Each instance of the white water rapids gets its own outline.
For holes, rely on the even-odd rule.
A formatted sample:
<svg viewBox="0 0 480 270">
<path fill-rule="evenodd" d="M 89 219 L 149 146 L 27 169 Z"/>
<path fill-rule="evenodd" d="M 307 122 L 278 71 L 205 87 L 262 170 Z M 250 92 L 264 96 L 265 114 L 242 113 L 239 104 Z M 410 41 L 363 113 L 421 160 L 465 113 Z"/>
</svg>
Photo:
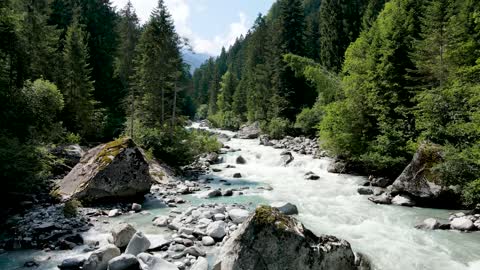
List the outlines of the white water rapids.
<svg viewBox="0 0 480 270">
<path fill-rule="evenodd" d="M 433 217 L 445 221 L 451 211 L 420 208 L 412 208 L 396 206 L 376 205 L 367 200 L 367 196 L 357 194 L 358 185 L 366 180 L 362 177 L 332 174 L 326 171 L 331 159 L 314 159 L 310 156 L 294 154 L 294 161 L 287 166 L 283 166 L 279 156 L 282 151 L 271 147 L 260 146 L 258 140 L 247 140 L 233 139 L 225 144 L 240 151 L 223 155 L 224 163 L 213 166 L 223 171 L 205 176 L 217 179 L 211 184 L 215 187 L 228 188 L 217 180 L 226 179 L 232 184 L 231 188 L 249 187 L 244 196 L 222 197 L 209 200 L 201 199 L 191 195 L 183 196 L 194 205 L 207 202 L 238 203 L 250 204 L 251 208 L 260 203 L 279 201 L 286 201 L 297 205 L 299 212 L 298 219 L 316 234 L 330 234 L 349 241 L 353 249 L 368 256 L 377 270 L 480 270 L 480 232 L 470 233 L 462 233 L 455 231 L 427 231 L 414 229 L 414 225 L 428 218 Z M 166 231 L 152 225 L 152 216 L 168 215 L 169 208 L 161 207 L 147 200 L 142 207 L 152 215 L 124 215 L 114 219 L 105 218 L 109 225 L 99 225 L 84 236 L 90 239 L 95 239 L 105 243 L 110 229 L 120 222 L 128 222 L 149 235 L 165 235 Z M 87 256 L 80 247 L 73 251 L 56 251 L 47 253 L 40 251 L 31 251 L 9 252 L 0 256 L 0 270 L 15 269 L 25 261 L 37 257 L 49 257 L 50 261 L 36 269 L 56 269 L 57 262 L 75 255 Z M 310 170 L 321 177 L 318 181 L 306 181 L 303 175 Z M 269 185 L 273 187 L 272 191 L 256 190 L 255 185 Z M 246 159 L 247 164 L 242 165 L 235 164 L 235 160 L 240 155 Z M 233 179 L 233 174 L 239 172 L 243 175 L 241 179 Z M 226 169 L 226 164 L 234 164 L 236 168 Z M 231 136 L 232 132 L 220 131 Z"/>
<path fill-rule="evenodd" d="M 284 150 L 278 150 L 271 147 L 260 146 L 258 140 L 248 140 L 232 139 L 227 145 L 234 149 L 240 149 L 242 151 L 226 154 L 226 163 L 234 164 L 237 156 L 242 155 L 247 161 L 247 165 L 235 165 L 237 169 L 228 169 L 216 174 L 224 178 L 231 178 L 233 173 L 240 172 L 243 179 L 270 184 L 274 191 L 266 191 L 261 195 L 270 201 L 286 201 L 297 205 L 299 209 L 299 220 L 316 234 L 330 234 L 348 240 L 354 249 L 367 255 L 372 261 L 376 269 L 385 270 L 480 270 L 480 232 L 472 233 L 462 233 L 455 231 L 427 231 L 414 229 L 414 225 L 428 218 L 433 217 L 446 222 L 450 211 L 385 205 L 376 205 L 367 200 L 367 196 L 361 196 L 356 191 L 360 183 L 364 182 L 365 178 L 356 176 L 331 174 L 326 171 L 331 159 L 314 159 L 310 156 L 294 154 L 295 160 L 284 168 L 280 159 L 280 153 Z M 310 170 L 322 178 L 317 181 L 306 181 L 303 175 Z M 224 168 L 225 164 L 220 164 L 218 168 Z"/>
</svg>

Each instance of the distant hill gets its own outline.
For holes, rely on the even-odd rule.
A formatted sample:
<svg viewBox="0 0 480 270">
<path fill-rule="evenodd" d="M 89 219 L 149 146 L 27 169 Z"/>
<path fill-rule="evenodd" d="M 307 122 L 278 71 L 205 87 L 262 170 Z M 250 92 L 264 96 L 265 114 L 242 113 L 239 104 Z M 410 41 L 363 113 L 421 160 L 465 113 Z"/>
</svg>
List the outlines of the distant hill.
<svg viewBox="0 0 480 270">
<path fill-rule="evenodd" d="M 196 53 L 189 51 L 184 51 L 183 54 L 183 58 L 184 62 L 185 62 L 191 66 L 191 68 L 190 72 L 193 74 L 194 70 L 198 68 L 207 60 L 212 56 L 206 54 Z"/>
</svg>

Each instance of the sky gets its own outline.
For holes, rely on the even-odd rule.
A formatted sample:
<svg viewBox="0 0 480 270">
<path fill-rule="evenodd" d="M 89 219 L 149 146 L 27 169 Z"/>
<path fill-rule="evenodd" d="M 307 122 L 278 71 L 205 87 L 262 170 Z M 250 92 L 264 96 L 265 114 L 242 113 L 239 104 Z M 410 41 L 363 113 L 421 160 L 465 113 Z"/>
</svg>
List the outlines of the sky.
<svg viewBox="0 0 480 270">
<path fill-rule="evenodd" d="M 266 14 L 275 0 L 164 0 L 174 20 L 177 31 L 182 37 L 188 38 L 195 53 L 204 53 L 214 56 L 219 55 L 223 46 L 227 48 L 235 42 L 236 38 L 243 34 L 244 35 L 253 24 L 256 18 L 259 13 Z M 145 23 L 148 19 L 152 10 L 157 6 L 158 0 L 131 0 L 142 23 Z M 118 10 L 124 7 L 128 0 L 112 0 L 112 5 Z"/>
</svg>

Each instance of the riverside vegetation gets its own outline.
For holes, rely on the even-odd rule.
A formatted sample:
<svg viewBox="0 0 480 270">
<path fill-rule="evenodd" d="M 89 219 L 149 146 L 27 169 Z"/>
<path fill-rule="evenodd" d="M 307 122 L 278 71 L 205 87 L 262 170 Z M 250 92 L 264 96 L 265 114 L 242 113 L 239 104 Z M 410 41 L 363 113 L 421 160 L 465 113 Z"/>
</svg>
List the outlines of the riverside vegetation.
<svg viewBox="0 0 480 270">
<path fill-rule="evenodd" d="M 7 0 L 0 3 L 0 164 L 2 186 L 0 194 L 5 200 L 0 209 L 9 218 L 1 226 L 0 256 L 5 249 L 36 248 L 48 252 L 62 250 L 78 251 L 79 246 L 86 246 L 79 257 L 61 259 L 60 269 L 164 269 L 208 269 L 207 253 L 216 257 L 215 269 L 272 269 L 268 266 L 301 269 L 370 269 L 370 261 L 360 253 L 354 253 L 349 243 L 333 236 L 317 236 L 289 215 L 299 214 L 296 205 L 283 202 L 252 209 L 258 201 L 246 203 L 204 203 L 176 211 L 175 207 L 188 203 L 184 196 L 189 195 L 204 199 L 239 197 L 250 189 L 243 172 L 235 171 L 230 180 L 210 178 L 204 174 L 235 170 L 232 164 L 220 168 L 218 164 L 240 149 L 229 148 L 230 133 L 213 134 L 212 127 L 233 131 L 238 141 L 259 138 L 261 146 L 285 149 L 278 157 L 283 169 L 291 166 L 299 155 L 334 158 L 327 169 L 331 173 L 371 175 L 358 191 L 374 203 L 441 208 L 470 208 L 469 212 L 451 214 L 448 225 L 431 218 L 416 226 L 420 229 L 450 229 L 472 231 L 480 229 L 480 10 L 476 1 L 417 0 L 277 0 L 266 15 L 259 15 L 251 29 L 217 57 L 212 57 L 192 74 L 181 55 L 190 45 L 176 32 L 172 18 L 163 0 L 159 0 L 146 23 L 141 25 L 130 0 L 122 10 L 115 10 L 109 0 Z M 161 201 L 163 208 L 172 209 L 168 216 L 156 216 L 150 224 L 166 230 L 167 241 L 160 241 L 122 223 L 128 235 L 119 240 L 115 230 L 109 231 L 110 245 L 99 241 L 87 242 L 84 234 L 92 229 L 106 230 L 112 219 L 131 216 L 138 218 L 149 215 L 139 203 Z M 255 246 L 269 254 L 277 251 L 286 261 L 251 253 L 244 246 Z M 302 173 L 306 182 L 324 181 L 324 174 L 308 171 Z M 236 156 L 238 167 L 249 166 L 254 157 Z M 292 239 L 290 247 L 275 249 L 268 245 L 283 245 L 282 239 Z M 188 127 L 192 120 L 200 120 L 206 130 Z M 25 267 L 37 266 L 44 261 L 38 259 L 25 262 Z M 234 179 L 247 186 L 229 188 Z M 272 192 L 272 186 L 261 186 L 258 191 Z"/>
</svg>

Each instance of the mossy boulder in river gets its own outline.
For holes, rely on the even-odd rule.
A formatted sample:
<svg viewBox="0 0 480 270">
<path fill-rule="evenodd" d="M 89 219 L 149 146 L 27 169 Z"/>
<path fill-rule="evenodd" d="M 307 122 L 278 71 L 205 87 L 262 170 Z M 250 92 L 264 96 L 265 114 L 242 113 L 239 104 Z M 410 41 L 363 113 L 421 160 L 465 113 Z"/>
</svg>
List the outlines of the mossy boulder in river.
<svg viewBox="0 0 480 270">
<path fill-rule="evenodd" d="M 355 256 L 348 242 L 335 237 L 326 235 L 316 236 L 295 219 L 283 214 L 277 209 L 267 206 L 260 206 L 224 244 L 214 266 L 214 270 L 288 270 L 292 269 L 301 270 L 350 270 L 357 269 L 355 265 Z"/>
<path fill-rule="evenodd" d="M 82 159 L 64 179 L 59 182 L 57 192 L 65 198 L 69 197 L 78 199 L 84 202 L 91 203 L 100 201 L 103 202 L 135 199 L 149 192 L 152 183 L 152 179 L 149 173 L 149 165 L 142 152 L 130 138 L 123 138 L 112 142 L 98 146 L 88 151 Z"/>
</svg>

